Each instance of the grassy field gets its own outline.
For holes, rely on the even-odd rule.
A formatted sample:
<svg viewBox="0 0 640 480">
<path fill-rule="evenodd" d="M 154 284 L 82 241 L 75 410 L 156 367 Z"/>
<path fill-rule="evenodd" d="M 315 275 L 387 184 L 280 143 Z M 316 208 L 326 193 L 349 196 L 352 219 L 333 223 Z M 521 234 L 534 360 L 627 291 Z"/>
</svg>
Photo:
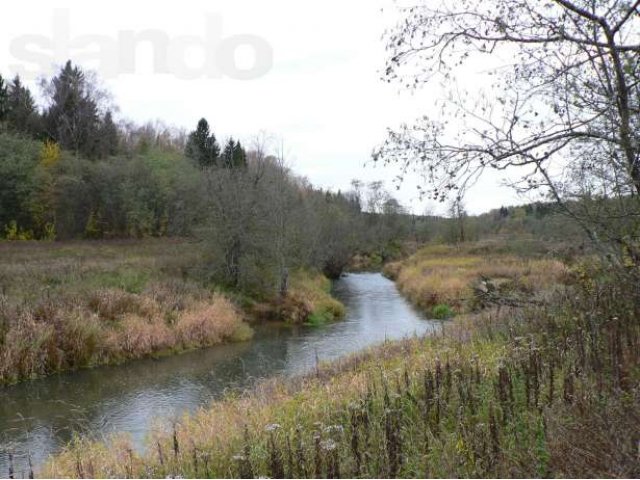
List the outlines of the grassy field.
<svg viewBox="0 0 640 480">
<path fill-rule="evenodd" d="M 158 431 L 150 437 L 147 454 L 137 455 L 126 438 L 117 438 L 108 444 L 78 440 L 49 462 L 42 474 L 55 477 L 268 477 L 275 478 L 298 477 L 334 478 L 347 477 L 639 477 L 640 469 L 637 455 L 640 436 L 640 333 L 637 302 L 603 269 L 588 272 L 580 265 L 560 274 L 564 284 L 553 284 L 554 273 L 531 286 L 533 295 L 546 300 L 524 307 L 490 308 L 456 317 L 436 336 L 389 343 L 322 367 L 313 376 L 285 381 L 273 380 L 243 394 L 230 394 L 228 398 L 185 418 L 168 431 Z M 405 262 L 409 268 L 443 252 L 423 252 Z M 468 252 L 461 252 L 458 265 L 469 266 Z M 514 269 L 507 256 L 503 273 Z M 495 256 L 492 263 L 500 263 L 501 255 Z M 447 253 L 455 264 L 456 255 Z"/>
<path fill-rule="evenodd" d="M 251 337 L 251 329 L 243 320 L 243 315 L 227 297 L 188 278 L 185 271 L 198 261 L 199 247 L 184 241 L 149 241 L 140 242 L 0 243 L 0 383 L 7 383 L 64 370 L 118 362 L 151 355 L 159 355 L 212 345 L 225 341 L 245 340 Z"/>
<path fill-rule="evenodd" d="M 248 323 L 264 314 L 266 318 L 299 323 L 321 323 L 339 318 L 343 313 L 343 306 L 330 296 L 330 282 L 321 275 L 311 272 L 294 272 L 291 281 L 291 293 L 286 299 L 260 303 L 210 284 L 199 274 L 204 256 L 202 244 L 186 240 L 151 239 L 142 241 L 67 242 L 61 243 L 33 242 L 0 242 L 0 385 L 61 371 L 121 362 L 142 357 L 164 355 L 227 342 L 249 340 L 253 333 Z"/>
<path fill-rule="evenodd" d="M 415 304 L 429 313 L 447 307 L 456 313 L 466 313 L 477 307 L 478 298 L 476 294 L 478 289 L 484 289 L 485 293 L 491 293 L 493 297 L 501 297 L 507 301 L 525 303 L 541 300 L 540 296 L 547 295 L 552 286 L 563 283 L 567 278 L 568 271 L 566 266 L 558 259 L 538 247 L 527 249 L 531 256 L 516 254 L 499 243 L 486 242 L 467 244 L 461 246 L 435 245 L 424 247 L 406 260 L 387 264 L 384 269 L 384 273 L 395 281 L 401 292 Z"/>
</svg>

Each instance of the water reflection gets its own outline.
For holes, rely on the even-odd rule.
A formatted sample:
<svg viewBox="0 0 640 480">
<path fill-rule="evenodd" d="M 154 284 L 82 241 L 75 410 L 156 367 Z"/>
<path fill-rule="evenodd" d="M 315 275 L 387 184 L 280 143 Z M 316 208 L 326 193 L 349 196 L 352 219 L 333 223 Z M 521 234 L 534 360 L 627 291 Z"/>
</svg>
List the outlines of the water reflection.
<svg viewBox="0 0 640 480">
<path fill-rule="evenodd" d="M 278 375 L 292 375 L 313 369 L 317 360 L 330 360 L 385 340 L 429 332 L 436 324 L 425 319 L 400 296 L 393 283 L 378 274 L 351 274 L 334 283 L 334 293 L 348 308 L 344 321 L 318 328 L 294 328 L 265 326 L 258 328 L 253 342 L 221 346 L 157 360 L 149 359 L 114 367 L 105 367 L 57 376 L 0 389 L 0 478 L 8 473 L 8 452 L 13 452 L 18 474 L 26 470 L 27 452 L 36 466 L 71 438 L 72 430 L 97 438 L 103 438 L 114 432 L 128 432 L 139 446 L 155 419 L 170 420 L 204 405 L 221 396 L 226 389 L 247 387 L 258 379 Z"/>
</svg>

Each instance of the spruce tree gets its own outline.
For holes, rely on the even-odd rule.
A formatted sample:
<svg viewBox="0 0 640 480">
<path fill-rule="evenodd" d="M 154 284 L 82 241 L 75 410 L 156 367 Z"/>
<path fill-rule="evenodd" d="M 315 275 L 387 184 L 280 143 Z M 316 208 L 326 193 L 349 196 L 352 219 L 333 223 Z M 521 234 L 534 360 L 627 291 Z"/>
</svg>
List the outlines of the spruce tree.
<svg viewBox="0 0 640 480">
<path fill-rule="evenodd" d="M 9 129 L 16 132 L 28 134 L 34 136 L 38 135 L 40 127 L 39 123 L 40 119 L 33 97 L 29 89 L 21 83 L 20 76 L 16 76 L 8 87 L 8 109 L 6 118 Z"/>
<path fill-rule="evenodd" d="M 221 157 L 221 166 L 224 168 L 234 168 L 234 157 L 236 149 L 236 145 L 234 139 L 230 138 L 225 146 L 224 150 Z"/>
<path fill-rule="evenodd" d="M 205 161 L 200 164 L 207 167 L 214 166 L 217 164 L 220 153 L 220 148 L 217 142 L 215 135 L 211 133 L 206 142 L 205 157 L 204 156 Z"/>
<path fill-rule="evenodd" d="M 233 146 L 233 168 L 243 168 L 247 166 L 247 159 L 246 153 L 239 141 Z"/>
<path fill-rule="evenodd" d="M 116 124 L 114 123 L 111 111 L 107 111 L 104 116 L 100 124 L 98 131 L 98 135 L 96 147 L 96 154 L 100 159 L 108 156 L 112 156 L 118 153 L 119 139 L 119 133 Z"/>
<path fill-rule="evenodd" d="M 64 148 L 72 151 L 90 156 L 94 155 L 99 123 L 97 100 L 92 95 L 93 90 L 83 71 L 68 61 L 57 76 L 53 78 L 47 92 L 49 96 L 50 107 L 46 113 L 46 124 L 47 134 Z"/>
<path fill-rule="evenodd" d="M 220 149 L 218 145 L 214 134 L 210 133 L 210 128 L 206 118 L 201 118 L 198 123 L 195 131 L 191 132 L 188 138 L 185 151 L 186 156 L 191 159 L 202 168 L 208 167 L 216 165 L 220 153 Z"/>
<path fill-rule="evenodd" d="M 6 119 L 8 112 L 8 88 L 4 79 L 0 74 L 0 123 L 3 123 Z"/>
</svg>

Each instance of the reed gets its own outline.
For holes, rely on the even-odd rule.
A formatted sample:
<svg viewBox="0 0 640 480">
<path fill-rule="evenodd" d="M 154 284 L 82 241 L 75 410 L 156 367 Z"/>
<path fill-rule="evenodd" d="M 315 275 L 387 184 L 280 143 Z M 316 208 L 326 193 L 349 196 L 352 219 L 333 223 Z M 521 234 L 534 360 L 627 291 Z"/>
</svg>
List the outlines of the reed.
<svg viewBox="0 0 640 480">
<path fill-rule="evenodd" d="M 160 355 L 213 345 L 227 341 L 245 340 L 251 337 L 251 329 L 244 323 L 242 314 L 226 296 L 182 275 L 185 269 L 190 268 L 196 260 L 192 253 L 198 249 L 185 241 L 160 240 L 132 242 L 78 242 L 71 244 L 0 244 L 0 378 L 0 385 L 60 371 L 112 363 L 148 356 Z"/>
<path fill-rule="evenodd" d="M 475 306 L 474 288 L 480 287 L 483 281 L 490 281 L 490 287 L 505 295 L 531 297 L 537 293 L 545 292 L 554 286 L 565 282 L 568 275 L 568 268 L 559 260 L 546 257 L 530 258 L 518 256 L 508 253 L 475 253 L 479 247 L 473 244 L 463 247 L 429 246 L 421 249 L 409 258 L 385 266 L 384 273 L 395 280 L 399 289 L 415 304 L 438 317 L 436 310 L 441 311 L 452 309 L 459 313 L 470 312 Z M 444 318 L 451 315 L 443 313 Z"/>
</svg>

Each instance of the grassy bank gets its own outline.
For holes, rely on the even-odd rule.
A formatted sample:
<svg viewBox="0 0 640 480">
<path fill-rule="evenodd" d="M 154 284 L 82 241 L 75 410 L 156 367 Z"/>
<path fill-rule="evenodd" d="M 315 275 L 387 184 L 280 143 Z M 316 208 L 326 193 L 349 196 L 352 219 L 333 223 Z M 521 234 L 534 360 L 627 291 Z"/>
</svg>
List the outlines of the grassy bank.
<svg viewBox="0 0 640 480">
<path fill-rule="evenodd" d="M 633 477 L 640 475 L 636 451 L 640 436 L 640 333 L 637 301 L 607 271 L 597 270 L 587 276 L 571 271 L 563 286 L 547 284 L 544 302 L 521 308 L 503 307 L 460 316 L 448 323 L 442 335 L 390 343 L 323 367 L 312 377 L 266 382 L 247 394 L 236 394 L 182 420 L 168 431 L 157 431 L 150 439 L 147 455 L 135 454 L 126 438 L 118 438 L 108 445 L 79 440 L 51 461 L 42 473 L 47 476 L 192 477 L 472 477 L 620 476 Z"/>
<path fill-rule="evenodd" d="M 303 306 L 302 311 L 303 315 L 297 315 L 295 319 L 290 315 L 284 314 L 284 318 L 289 321 L 298 320 L 299 322 L 311 325 L 320 325 L 334 321 L 343 317 L 345 313 L 345 309 L 344 305 L 331 296 L 331 281 L 322 275 L 308 272 L 298 271 L 293 276 L 289 298 Z"/>
<path fill-rule="evenodd" d="M 466 313 L 478 307 L 478 290 L 496 299 L 501 298 L 506 302 L 515 303 L 530 303 L 535 302 L 545 295 L 551 287 L 566 281 L 568 272 L 567 267 L 560 261 L 539 248 L 527 250 L 538 254 L 531 256 L 518 255 L 501 243 L 486 242 L 466 244 L 461 246 L 434 245 L 423 248 L 407 259 L 387 264 L 384 269 L 384 273 L 395 281 L 401 292 L 415 304 L 429 313 L 440 311 L 444 311 L 448 308 L 454 313 Z"/>
<path fill-rule="evenodd" d="M 211 284 L 202 273 L 201 263 L 206 253 L 202 244 L 182 239 L 150 239 L 125 241 L 31 242 L 0 242 L 0 385 L 66 370 L 116 363 L 144 357 L 165 355 L 228 342 L 249 340 L 253 333 L 248 323 L 262 319 L 304 324 L 320 324 L 339 319 L 344 313 L 344 307 L 330 294 L 331 282 L 320 274 L 308 271 L 298 271 L 292 274 L 289 296 L 282 298 L 256 300 Z"/>
<path fill-rule="evenodd" d="M 251 330 L 243 321 L 243 315 L 227 297 L 188 278 L 185 271 L 198 260 L 198 246 L 184 241 L 148 241 L 141 242 L 7 243 L 0 243 L 0 383 L 7 383 L 64 370 L 118 362 L 153 355 L 159 355 L 213 345 L 224 341 L 245 340 L 251 337 Z"/>
</svg>

